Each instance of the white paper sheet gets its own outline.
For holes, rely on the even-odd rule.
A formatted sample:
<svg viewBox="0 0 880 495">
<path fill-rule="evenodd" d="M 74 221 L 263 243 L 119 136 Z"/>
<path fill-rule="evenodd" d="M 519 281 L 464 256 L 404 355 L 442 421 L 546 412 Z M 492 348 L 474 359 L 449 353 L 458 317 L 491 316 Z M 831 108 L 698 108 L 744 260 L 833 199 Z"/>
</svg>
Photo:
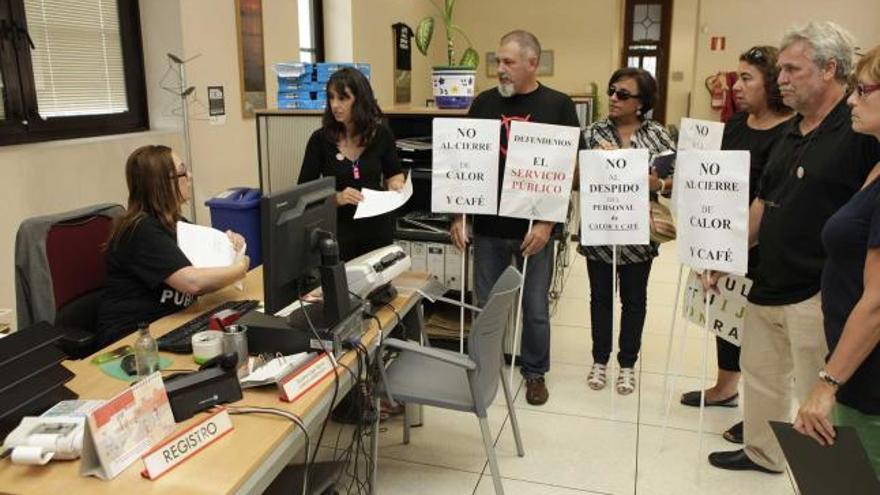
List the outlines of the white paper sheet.
<svg viewBox="0 0 880 495">
<path fill-rule="evenodd" d="M 354 217 L 356 219 L 377 216 L 397 209 L 405 204 L 412 195 L 413 190 L 411 174 L 408 173 L 404 187 L 399 191 L 378 191 L 366 188 L 361 189 L 363 199 L 358 205 Z"/>
<path fill-rule="evenodd" d="M 239 255 L 235 250 L 227 234 L 214 228 L 182 222 L 177 222 L 177 233 L 178 245 L 183 252 L 194 266 L 199 268 L 208 267 L 222 267 L 229 266 L 234 263 Z"/>
</svg>

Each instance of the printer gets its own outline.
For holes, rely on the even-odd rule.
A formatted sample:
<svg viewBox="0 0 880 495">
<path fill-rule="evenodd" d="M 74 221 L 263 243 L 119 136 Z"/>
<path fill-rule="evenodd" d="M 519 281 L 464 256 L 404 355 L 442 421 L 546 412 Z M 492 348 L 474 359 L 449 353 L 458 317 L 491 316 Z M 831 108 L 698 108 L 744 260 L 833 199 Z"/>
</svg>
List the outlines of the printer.
<svg viewBox="0 0 880 495">
<path fill-rule="evenodd" d="M 348 261 L 345 265 L 346 276 L 350 292 L 360 297 L 373 301 L 377 298 L 383 300 L 389 296 L 393 299 L 393 289 L 390 285 L 391 280 L 411 268 L 411 259 L 400 246 L 390 245 L 375 250 Z"/>
</svg>

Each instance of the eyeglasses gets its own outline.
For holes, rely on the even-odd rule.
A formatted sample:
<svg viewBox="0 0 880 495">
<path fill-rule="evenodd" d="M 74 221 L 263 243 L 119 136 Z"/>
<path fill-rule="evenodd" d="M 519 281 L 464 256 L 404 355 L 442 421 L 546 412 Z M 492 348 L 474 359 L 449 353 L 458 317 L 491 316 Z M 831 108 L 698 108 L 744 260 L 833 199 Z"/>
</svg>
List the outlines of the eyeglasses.
<svg viewBox="0 0 880 495">
<path fill-rule="evenodd" d="M 860 98 L 865 98 L 870 94 L 875 91 L 880 90 L 880 84 L 857 84 L 855 87 L 855 91 Z"/>
<path fill-rule="evenodd" d="M 189 172 L 185 164 L 181 163 L 182 171 L 180 172 L 175 172 L 175 174 L 171 176 L 171 179 L 177 179 L 181 178 L 186 177 L 188 176 Z"/>
<path fill-rule="evenodd" d="M 638 94 L 631 94 L 628 90 L 622 89 L 615 89 L 613 86 L 608 88 L 607 93 L 608 96 L 616 95 L 617 99 L 621 101 L 625 101 L 631 98 L 638 97 Z"/>
<path fill-rule="evenodd" d="M 753 64 L 759 64 L 764 63 L 767 59 L 766 55 L 762 49 L 756 47 L 751 49 L 745 53 L 744 58 L 749 62 Z"/>
</svg>

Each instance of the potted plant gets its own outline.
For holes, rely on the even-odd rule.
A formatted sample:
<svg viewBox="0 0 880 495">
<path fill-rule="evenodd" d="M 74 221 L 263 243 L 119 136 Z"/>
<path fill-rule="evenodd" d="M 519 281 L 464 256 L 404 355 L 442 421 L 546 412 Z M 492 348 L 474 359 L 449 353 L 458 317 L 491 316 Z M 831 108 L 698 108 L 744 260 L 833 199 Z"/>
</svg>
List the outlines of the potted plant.
<svg viewBox="0 0 880 495">
<path fill-rule="evenodd" d="M 479 63 L 479 54 L 473 47 L 469 38 L 453 19 L 455 0 L 444 0 L 442 9 L 434 0 L 427 0 L 439 13 L 445 29 L 447 58 L 447 66 L 433 66 L 432 79 L 433 94 L 437 108 L 467 108 L 473 99 L 475 90 L 476 70 Z M 418 49 L 425 57 L 434 32 L 435 21 L 433 16 L 427 16 L 420 21 L 415 33 L 415 41 Z M 456 64 L 453 38 L 456 33 L 462 36 L 468 45 Z"/>
</svg>

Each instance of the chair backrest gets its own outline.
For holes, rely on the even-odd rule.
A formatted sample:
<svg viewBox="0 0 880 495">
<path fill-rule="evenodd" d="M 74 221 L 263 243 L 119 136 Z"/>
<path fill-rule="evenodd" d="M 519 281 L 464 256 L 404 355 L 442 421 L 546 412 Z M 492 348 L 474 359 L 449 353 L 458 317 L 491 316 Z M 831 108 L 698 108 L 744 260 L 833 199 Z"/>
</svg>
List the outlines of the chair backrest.
<svg viewBox="0 0 880 495">
<path fill-rule="evenodd" d="M 503 341 L 510 314 L 516 303 L 518 291 L 522 284 L 522 275 L 515 267 L 509 266 L 497 280 L 491 291 L 487 302 L 472 326 L 468 339 L 469 356 L 478 366 L 471 376 L 471 385 L 474 389 L 474 395 L 480 403 L 475 404 L 478 410 L 485 410 L 496 395 L 503 361 Z"/>
<path fill-rule="evenodd" d="M 94 215 L 57 223 L 51 226 L 46 238 L 46 253 L 52 284 L 56 314 L 55 324 L 73 326 L 92 332 L 96 326 L 99 290 L 103 287 L 106 277 L 105 256 L 103 246 L 107 242 L 112 225 L 112 219 L 102 215 Z"/>
</svg>

